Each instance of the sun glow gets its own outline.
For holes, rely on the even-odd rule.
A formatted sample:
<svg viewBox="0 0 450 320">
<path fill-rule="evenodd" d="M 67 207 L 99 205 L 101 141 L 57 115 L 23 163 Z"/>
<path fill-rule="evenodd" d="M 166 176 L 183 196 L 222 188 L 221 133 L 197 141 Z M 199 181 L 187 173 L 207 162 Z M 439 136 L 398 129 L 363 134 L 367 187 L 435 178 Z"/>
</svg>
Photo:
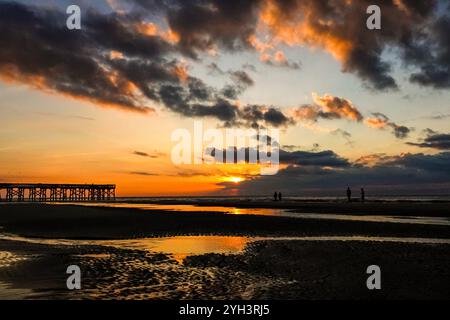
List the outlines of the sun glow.
<svg viewBox="0 0 450 320">
<path fill-rule="evenodd" d="M 231 182 L 236 183 L 236 184 L 241 182 L 245 180 L 244 179 L 240 177 L 231 177 L 227 179 L 227 180 Z"/>
</svg>

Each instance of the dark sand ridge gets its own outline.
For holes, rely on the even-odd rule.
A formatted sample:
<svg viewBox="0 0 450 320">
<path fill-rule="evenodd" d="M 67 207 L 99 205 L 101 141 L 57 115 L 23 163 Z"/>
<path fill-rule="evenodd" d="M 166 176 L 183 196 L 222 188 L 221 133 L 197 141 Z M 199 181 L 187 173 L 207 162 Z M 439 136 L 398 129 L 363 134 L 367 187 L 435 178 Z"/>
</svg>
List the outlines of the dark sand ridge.
<svg viewBox="0 0 450 320">
<path fill-rule="evenodd" d="M 450 227 L 441 225 L 423 225 L 349 221 L 302 219 L 282 217 L 247 215 L 236 215 L 217 213 L 182 213 L 119 208 L 85 207 L 66 205 L 22 204 L 1 204 L 0 209 L 0 224 L 3 232 L 29 237 L 72 239 L 123 239 L 173 235 L 203 235 L 207 234 L 226 235 L 277 236 L 321 236 L 332 235 L 341 236 L 350 235 L 408 237 L 437 238 L 450 238 Z M 420 215 L 415 209 L 415 204 L 410 205 L 412 215 Z"/>
<path fill-rule="evenodd" d="M 348 203 L 347 201 L 339 200 L 291 200 L 287 199 L 282 201 L 242 199 L 199 198 L 187 199 L 150 199 L 146 200 L 132 199 L 127 199 L 126 203 L 156 204 L 187 205 L 206 206 L 225 207 L 248 208 L 260 208 L 289 209 L 295 212 L 310 213 L 327 213 L 342 214 L 365 215 L 424 216 L 445 217 L 450 217 L 450 202 L 446 201 L 412 201 L 408 200 L 400 201 L 366 201 L 365 203 L 357 202 Z M 120 202 L 120 198 L 116 201 Z"/>
</svg>

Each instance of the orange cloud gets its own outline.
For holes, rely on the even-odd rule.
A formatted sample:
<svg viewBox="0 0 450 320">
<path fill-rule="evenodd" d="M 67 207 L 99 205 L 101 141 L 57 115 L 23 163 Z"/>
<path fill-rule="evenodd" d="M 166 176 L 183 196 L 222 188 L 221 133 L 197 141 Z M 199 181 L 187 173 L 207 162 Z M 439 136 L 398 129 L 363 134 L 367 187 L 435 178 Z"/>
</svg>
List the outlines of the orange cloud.
<svg viewBox="0 0 450 320">
<path fill-rule="evenodd" d="M 274 60 L 279 63 L 287 63 L 287 60 L 285 54 L 281 51 L 277 51 L 274 56 Z"/>
<path fill-rule="evenodd" d="M 122 53 L 118 51 L 112 50 L 110 53 L 110 57 L 112 60 L 119 59 L 123 59 L 124 57 Z"/>
<path fill-rule="evenodd" d="M 44 90 L 46 87 L 46 79 L 44 76 L 36 75 L 30 75 L 22 74 L 17 67 L 13 65 L 7 64 L 8 65 L 3 65 L 0 74 L 0 78 L 3 82 L 8 83 L 14 84 L 19 83 L 27 83 L 32 87 L 39 90 Z"/>
<path fill-rule="evenodd" d="M 382 129 L 388 126 L 389 123 L 388 120 L 379 118 L 368 118 L 365 120 L 365 124 L 370 127 L 373 128 L 378 129 Z"/>
<path fill-rule="evenodd" d="M 315 106 L 304 106 L 299 108 L 292 110 L 293 117 L 300 120 L 309 120 L 316 121 L 318 117 L 319 113 L 319 109 L 314 107 Z"/>
<path fill-rule="evenodd" d="M 180 37 L 177 33 L 170 29 L 166 31 L 160 30 L 160 29 L 155 23 L 147 22 L 140 22 L 134 26 L 137 32 L 149 36 L 158 36 L 170 43 L 177 43 L 180 41 Z"/>
<path fill-rule="evenodd" d="M 350 100 L 345 99 L 328 95 L 321 97 L 314 93 L 313 94 L 313 99 L 316 105 L 320 106 L 324 113 L 329 114 L 333 114 L 341 118 L 346 118 L 350 120 L 357 121 L 361 121 L 363 118 L 362 114 L 357 109 Z"/>
<path fill-rule="evenodd" d="M 269 0 L 265 2 L 259 16 L 260 30 L 268 30 L 272 37 L 272 44 L 284 43 L 290 46 L 305 45 L 309 47 L 317 47 L 325 49 L 333 55 L 333 57 L 340 61 L 346 61 L 350 52 L 353 47 L 351 41 L 341 38 L 331 31 L 334 27 L 335 21 L 330 19 L 319 19 L 316 12 L 309 3 L 295 5 L 292 12 L 285 12 L 277 2 L 273 0 Z"/>
<path fill-rule="evenodd" d="M 256 35 L 250 35 L 248 39 L 249 44 L 257 51 L 260 53 L 264 53 L 265 51 L 273 49 L 273 45 L 269 43 L 262 42 L 262 41 L 258 39 Z"/>
<path fill-rule="evenodd" d="M 385 115 L 381 113 L 372 113 L 373 117 L 365 119 L 365 123 L 366 125 L 372 128 L 379 129 L 391 128 L 393 132 L 393 133 L 397 138 L 402 139 L 406 138 L 409 134 L 415 128 L 409 128 L 405 126 L 399 125 L 393 122 Z"/>
<path fill-rule="evenodd" d="M 290 67 L 294 69 L 299 69 L 300 65 L 297 63 L 290 63 L 283 52 L 279 50 L 275 52 L 275 45 L 269 42 L 264 42 L 258 39 L 256 35 L 252 35 L 248 37 L 248 42 L 260 55 L 260 61 L 266 63 L 270 65 L 279 66 Z"/>
<path fill-rule="evenodd" d="M 129 97 L 128 101 L 121 103 L 113 102 L 112 98 L 110 102 L 107 98 L 103 99 L 99 97 L 79 95 L 63 91 L 55 91 L 52 86 L 52 82 L 44 76 L 38 75 L 28 75 L 21 72 L 16 66 L 10 65 L 4 65 L 0 74 L 0 80 L 7 83 L 16 84 L 25 84 L 25 85 L 43 92 L 50 95 L 59 95 L 73 99 L 92 103 L 102 108 L 122 110 L 123 111 L 136 112 L 145 114 L 154 113 L 155 109 L 139 104 L 136 95 L 138 88 L 130 81 L 121 79 L 116 73 L 110 73 L 106 74 L 106 77 L 117 89 L 118 96 Z"/>
</svg>

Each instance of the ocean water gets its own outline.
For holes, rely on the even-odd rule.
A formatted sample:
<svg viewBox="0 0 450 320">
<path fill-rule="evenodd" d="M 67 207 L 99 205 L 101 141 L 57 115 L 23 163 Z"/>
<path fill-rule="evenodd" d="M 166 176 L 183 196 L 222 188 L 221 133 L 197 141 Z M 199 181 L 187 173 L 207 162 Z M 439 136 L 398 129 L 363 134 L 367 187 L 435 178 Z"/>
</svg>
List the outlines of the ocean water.
<svg viewBox="0 0 450 320">
<path fill-rule="evenodd" d="M 256 237 L 234 236 L 219 236 L 215 235 L 207 236 L 182 236 L 151 238 L 126 239 L 122 240 L 80 240 L 27 238 L 15 235 L 0 233 L 1 240 L 22 242 L 36 244 L 71 246 L 101 246 L 114 247 L 120 249 L 126 249 L 141 250 L 155 253 L 158 252 L 172 255 L 177 260 L 181 262 L 185 257 L 193 255 L 200 255 L 208 253 L 229 254 L 237 254 L 243 252 L 248 244 L 259 241 L 291 241 L 338 242 L 384 242 L 414 244 L 437 244 L 450 245 L 450 239 L 444 239 L 405 237 L 386 237 L 364 236 L 311 236 L 289 237 Z"/>
<path fill-rule="evenodd" d="M 393 223 L 404 224 L 439 225 L 450 226 L 450 217 L 433 217 L 411 216 L 379 215 L 365 215 L 343 214 L 321 213 L 305 213 L 293 212 L 296 210 L 271 208 L 240 208 L 234 207 L 198 205 L 174 204 L 128 203 L 130 202 L 109 202 L 105 203 L 70 203 L 73 205 L 95 207 L 129 208 L 142 210 L 149 213 L 153 211 L 166 211 L 182 213 L 209 212 L 217 212 L 236 215 L 260 215 L 286 217 L 302 219 L 337 220 L 344 221 L 373 222 Z"/>
</svg>

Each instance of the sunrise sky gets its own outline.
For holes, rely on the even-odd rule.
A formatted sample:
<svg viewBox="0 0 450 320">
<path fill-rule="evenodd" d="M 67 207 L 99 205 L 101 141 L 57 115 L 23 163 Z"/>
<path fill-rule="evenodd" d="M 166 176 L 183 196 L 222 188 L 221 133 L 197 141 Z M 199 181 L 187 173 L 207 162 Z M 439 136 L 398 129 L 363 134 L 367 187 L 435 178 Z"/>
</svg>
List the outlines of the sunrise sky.
<svg viewBox="0 0 450 320">
<path fill-rule="evenodd" d="M 166 1 L 117 0 L 79 1 L 0 1 L 0 182 L 93 183 L 117 183 L 119 196 L 272 194 L 274 189 L 293 195 L 331 195 L 350 185 L 356 188 L 363 186 L 378 193 L 450 193 L 450 8 L 447 1 L 423 0 L 362 1 L 342 0 L 251 0 L 239 5 L 237 1 L 220 0 Z M 274 177 L 261 177 L 251 165 L 174 165 L 169 157 L 172 149 L 171 133 L 178 128 L 193 129 L 194 120 L 203 120 L 206 127 L 260 127 L 280 129 L 282 171 Z M 382 10 L 382 30 L 369 31 L 366 27 L 366 7 L 378 3 Z M 66 6 L 78 4 L 82 11 L 82 30 L 66 29 Z"/>
</svg>

